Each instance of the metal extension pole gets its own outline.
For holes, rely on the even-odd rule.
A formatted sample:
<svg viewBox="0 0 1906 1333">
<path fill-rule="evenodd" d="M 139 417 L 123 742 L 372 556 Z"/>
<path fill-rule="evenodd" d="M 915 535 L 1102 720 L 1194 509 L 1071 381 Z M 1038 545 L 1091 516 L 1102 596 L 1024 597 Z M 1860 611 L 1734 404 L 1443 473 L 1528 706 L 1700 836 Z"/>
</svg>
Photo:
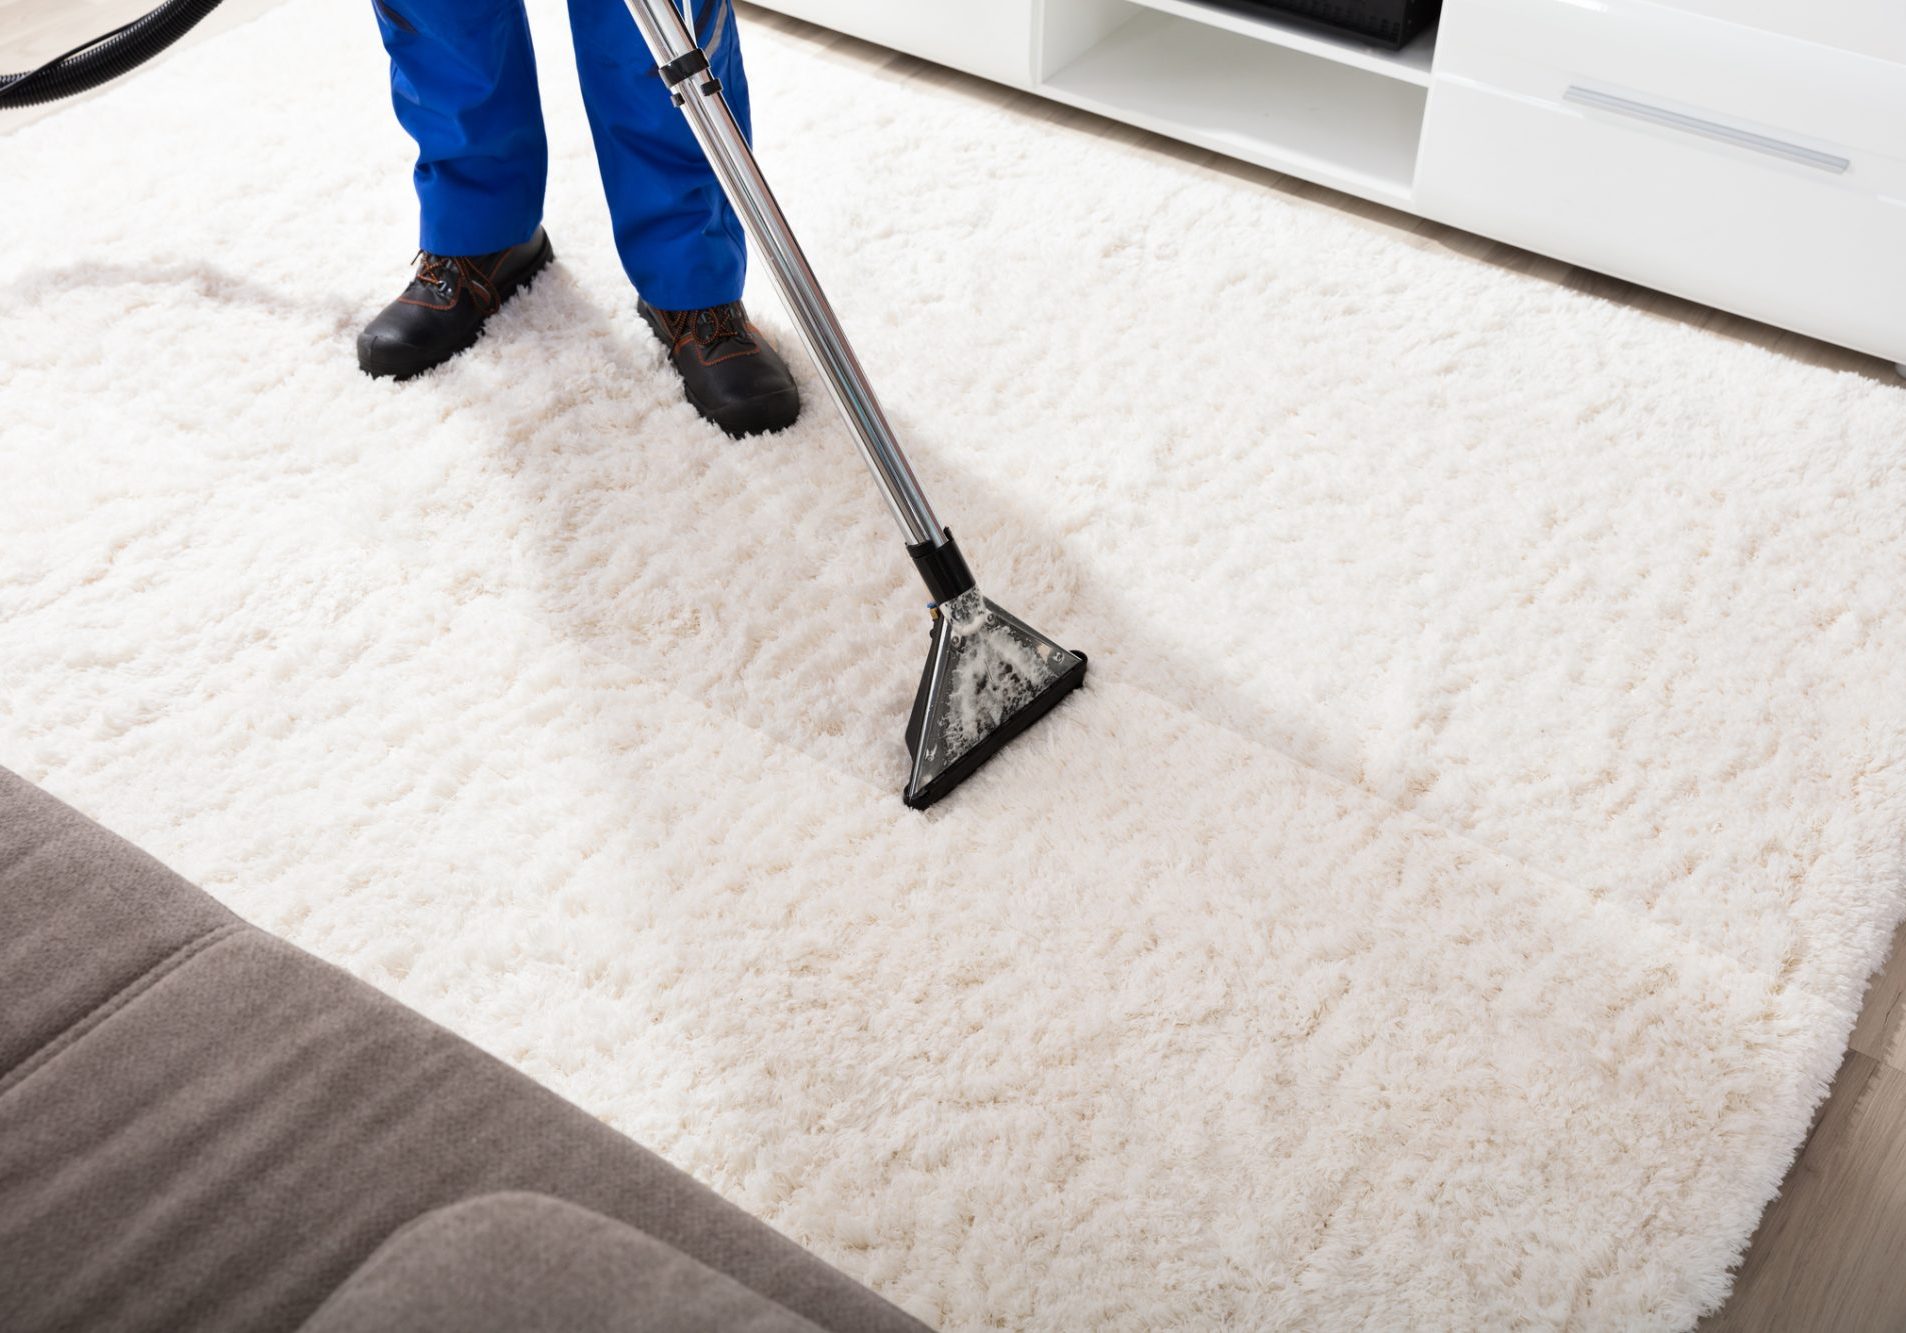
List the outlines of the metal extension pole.
<svg viewBox="0 0 1906 1333">
<path fill-rule="evenodd" d="M 942 546 L 945 532 L 919 485 L 835 315 L 773 195 L 691 31 L 670 0 L 624 0 L 667 84 L 749 237 L 768 266 L 806 346 L 860 448 L 910 546 Z"/>
</svg>

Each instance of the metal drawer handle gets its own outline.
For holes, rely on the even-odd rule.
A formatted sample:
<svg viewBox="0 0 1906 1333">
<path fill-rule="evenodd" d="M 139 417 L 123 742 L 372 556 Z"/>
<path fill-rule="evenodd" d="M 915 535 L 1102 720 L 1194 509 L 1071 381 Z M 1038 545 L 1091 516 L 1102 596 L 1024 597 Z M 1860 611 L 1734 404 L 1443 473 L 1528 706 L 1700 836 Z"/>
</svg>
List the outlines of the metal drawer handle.
<svg viewBox="0 0 1906 1333">
<path fill-rule="evenodd" d="M 1845 173 L 1851 166 L 1850 159 L 1675 111 L 1577 85 L 1571 85 L 1564 94 L 1565 101 L 1622 115 L 1755 151 L 1836 174 Z"/>
</svg>

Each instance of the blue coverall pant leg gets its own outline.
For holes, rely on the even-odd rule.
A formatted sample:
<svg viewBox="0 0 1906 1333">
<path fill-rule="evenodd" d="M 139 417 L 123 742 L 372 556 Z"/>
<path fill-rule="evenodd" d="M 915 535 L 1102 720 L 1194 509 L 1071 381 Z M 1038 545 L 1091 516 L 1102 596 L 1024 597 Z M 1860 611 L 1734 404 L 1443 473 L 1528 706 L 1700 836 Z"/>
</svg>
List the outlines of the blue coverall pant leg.
<svg viewBox="0 0 1906 1333">
<path fill-rule="evenodd" d="M 542 220 L 548 156 L 530 31 L 522 0 L 374 0 L 377 21 L 391 59 L 392 98 L 399 121 L 418 146 L 414 179 L 420 206 L 420 249 L 443 255 L 489 254 L 528 240 Z M 623 0 L 568 0 L 577 66 L 619 257 L 628 276 L 645 299 L 664 310 L 697 309 L 741 298 L 747 256 L 742 229 L 664 84 Z M 745 133 L 751 129 L 747 83 L 730 0 L 697 5 L 697 35 Z"/>
</svg>

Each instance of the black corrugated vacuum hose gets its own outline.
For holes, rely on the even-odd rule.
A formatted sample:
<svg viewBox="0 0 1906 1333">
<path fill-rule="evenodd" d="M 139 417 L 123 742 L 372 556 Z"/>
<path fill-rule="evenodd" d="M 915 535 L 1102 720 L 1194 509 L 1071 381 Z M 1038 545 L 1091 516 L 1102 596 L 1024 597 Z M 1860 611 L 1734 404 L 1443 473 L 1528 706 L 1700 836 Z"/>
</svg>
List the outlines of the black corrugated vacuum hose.
<svg viewBox="0 0 1906 1333">
<path fill-rule="evenodd" d="M 217 7 L 221 0 L 167 0 L 157 8 L 30 71 L 18 74 L 0 74 L 0 110 L 29 106 L 73 96 L 126 73 L 165 50 Z"/>
</svg>

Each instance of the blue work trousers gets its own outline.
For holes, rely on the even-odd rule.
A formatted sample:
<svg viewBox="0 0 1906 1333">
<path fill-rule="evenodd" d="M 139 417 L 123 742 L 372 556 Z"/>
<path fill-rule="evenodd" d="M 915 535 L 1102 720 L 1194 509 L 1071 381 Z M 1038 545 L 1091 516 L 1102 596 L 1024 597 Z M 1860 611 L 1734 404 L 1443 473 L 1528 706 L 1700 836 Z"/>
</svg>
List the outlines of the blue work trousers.
<svg viewBox="0 0 1906 1333">
<path fill-rule="evenodd" d="M 548 154 L 529 27 L 522 0 L 373 0 L 390 63 L 392 97 L 398 120 L 419 146 L 414 178 L 420 205 L 420 248 L 439 255 L 471 255 L 495 252 L 528 240 L 542 221 Z M 741 298 L 747 256 L 742 228 L 670 96 L 623 0 L 568 0 L 580 82 L 621 263 L 639 292 L 653 305 L 668 310 L 698 309 Z M 750 129 L 748 89 L 730 0 L 707 0 L 695 6 L 697 34 L 744 133 Z"/>
</svg>

